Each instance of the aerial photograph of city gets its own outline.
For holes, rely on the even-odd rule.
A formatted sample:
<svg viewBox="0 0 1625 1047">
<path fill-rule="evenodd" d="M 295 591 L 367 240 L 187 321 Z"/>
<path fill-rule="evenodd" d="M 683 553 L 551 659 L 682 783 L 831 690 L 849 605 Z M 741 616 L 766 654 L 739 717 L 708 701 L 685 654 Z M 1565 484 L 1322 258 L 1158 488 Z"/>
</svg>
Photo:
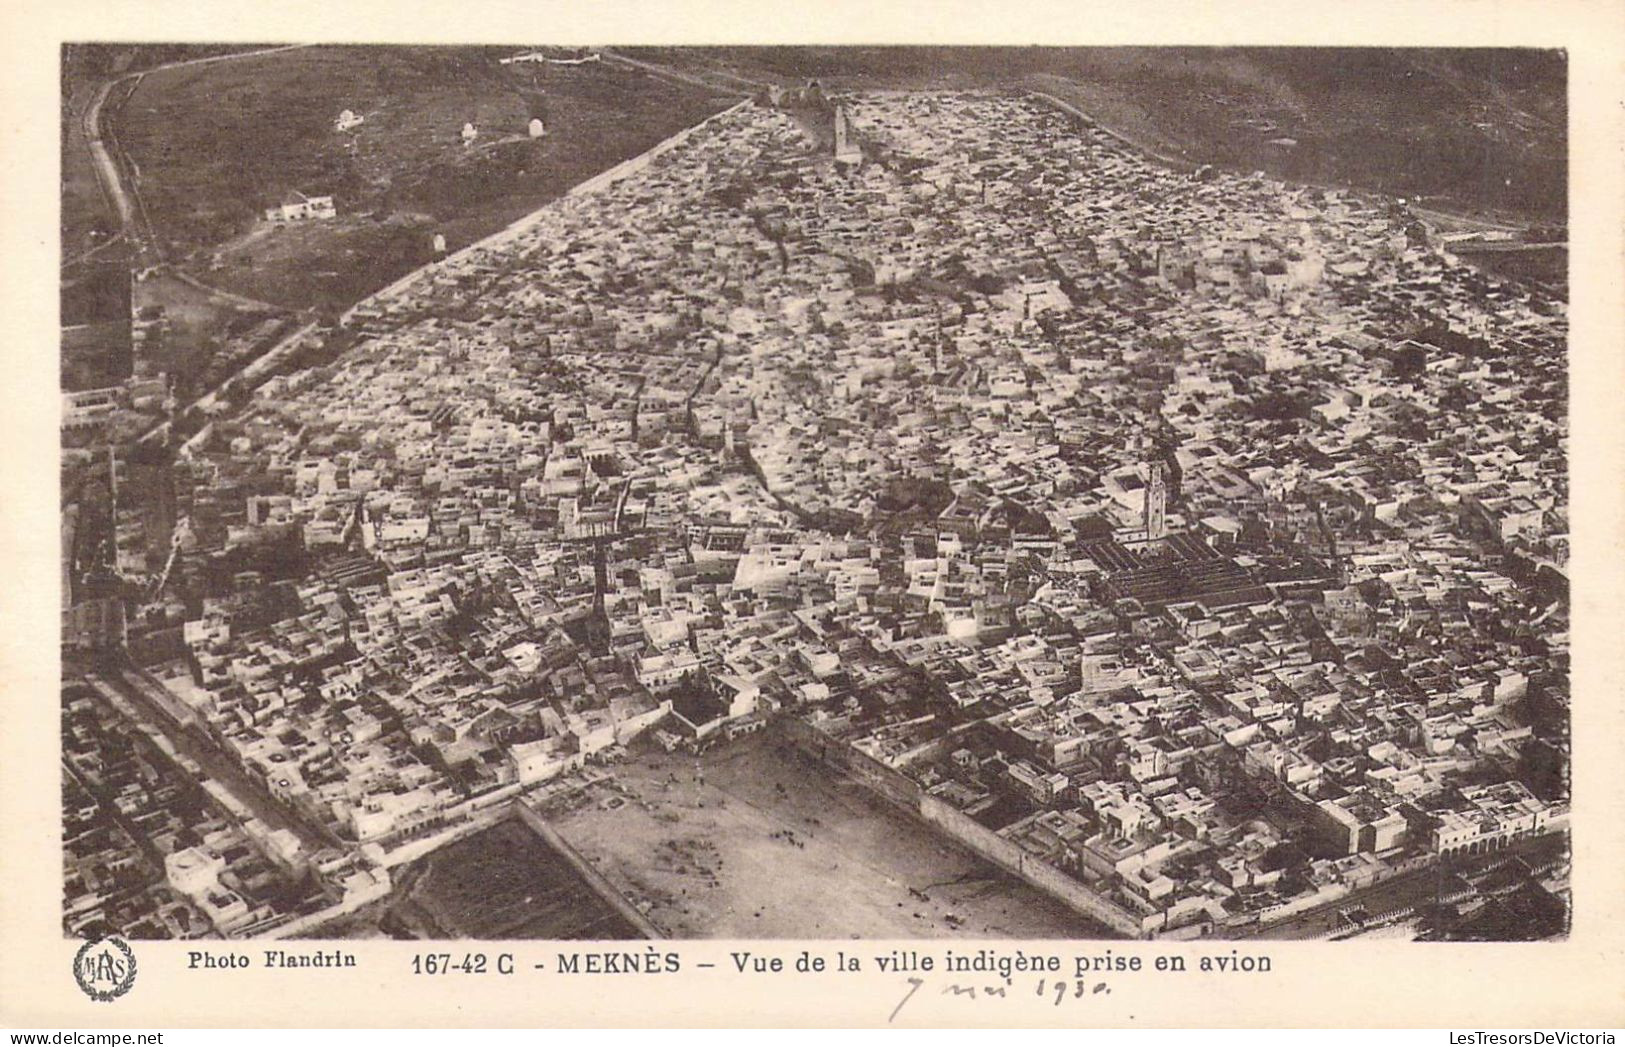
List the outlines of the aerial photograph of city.
<svg viewBox="0 0 1625 1047">
<path fill-rule="evenodd" d="M 263 43 L 73 43 L 61 48 L 61 928 L 66 939 L 1174 939 L 1533 941 L 1570 934 L 1567 57 L 1559 50 L 1477 48 L 389 46 Z"/>
</svg>

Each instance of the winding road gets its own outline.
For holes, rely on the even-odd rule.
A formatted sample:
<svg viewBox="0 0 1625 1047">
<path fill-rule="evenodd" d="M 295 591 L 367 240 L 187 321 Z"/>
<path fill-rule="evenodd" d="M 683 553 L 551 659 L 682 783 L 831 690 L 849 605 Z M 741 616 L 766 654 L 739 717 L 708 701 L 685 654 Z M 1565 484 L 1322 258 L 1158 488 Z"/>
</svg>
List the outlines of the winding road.
<svg viewBox="0 0 1625 1047">
<path fill-rule="evenodd" d="M 118 218 L 124 236 L 134 247 L 133 260 L 138 268 L 162 263 L 162 256 L 148 224 L 135 186 L 125 184 L 124 169 L 113 154 L 118 145 L 113 137 L 102 133 L 102 110 L 114 89 L 132 81 L 131 94 L 144 76 L 164 70 L 235 60 L 307 47 L 313 45 L 299 44 L 212 56 L 167 63 L 110 80 L 99 88 L 81 115 L 83 131 L 91 154 L 96 175 L 105 197 Z"/>
<path fill-rule="evenodd" d="M 79 117 L 101 191 L 119 222 L 122 238 L 131 245 L 131 265 L 138 273 L 165 264 L 162 249 L 152 230 L 133 178 L 126 178 L 127 164 L 121 163 L 118 143 L 110 131 L 104 132 L 102 112 L 113 92 L 129 83 L 126 101 L 145 76 L 161 71 L 237 60 L 305 48 L 313 45 L 297 44 L 177 61 L 115 78 L 101 85 Z M 223 382 L 190 405 L 208 411 L 221 397 L 226 388 L 244 376 L 253 379 L 298 347 L 298 343 L 316 327 L 310 322 L 283 339 L 269 352 Z M 177 269 L 171 271 L 177 279 L 236 308 L 282 311 L 282 307 L 216 289 Z M 156 437 L 168 438 L 170 424 L 163 421 L 139 437 L 144 442 Z"/>
</svg>

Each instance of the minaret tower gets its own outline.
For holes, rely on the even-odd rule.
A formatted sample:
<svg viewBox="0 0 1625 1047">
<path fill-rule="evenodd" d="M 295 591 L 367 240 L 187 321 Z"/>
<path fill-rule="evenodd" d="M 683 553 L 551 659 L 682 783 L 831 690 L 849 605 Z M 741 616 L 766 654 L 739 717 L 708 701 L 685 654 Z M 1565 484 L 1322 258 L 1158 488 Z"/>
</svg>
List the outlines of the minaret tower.
<svg viewBox="0 0 1625 1047">
<path fill-rule="evenodd" d="M 1155 540 L 1164 537 L 1166 530 L 1166 507 L 1167 493 L 1164 462 L 1154 460 L 1149 463 L 1144 508 L 1144 519 L 1147 540 Z"/>
<path fill-rule="evenodd" d="M 857 165 L 863 161 L 863 151 L 852 136 L 850 119 L 845 105 L 836 105 L 834 116 L 834 126 L 835 140 L 834 159 L 839 165 Z"/>
</svg>

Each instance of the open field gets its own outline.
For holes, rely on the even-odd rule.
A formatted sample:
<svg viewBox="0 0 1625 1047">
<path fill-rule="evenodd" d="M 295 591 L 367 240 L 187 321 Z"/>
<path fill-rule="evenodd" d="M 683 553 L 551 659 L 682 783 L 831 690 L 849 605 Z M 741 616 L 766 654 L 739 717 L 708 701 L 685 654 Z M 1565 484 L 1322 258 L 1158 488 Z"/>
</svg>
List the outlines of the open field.
<svg viewBox="0 0 1625 1047">
<path fill-rule="evenodd" d="M 811 762 L 768 731 L 695 757 L 650 751 L 615 765 L 613 780 L 582 795 L 570 810 L 544 812 L 560 833 L 659 926 L 675 937 L 812 938 L 1015 937 L 1019 938 L 1102 937 L 1103 931 L 1041 893 L 1011 878 L 823 766 Z"/>
<path fill-rule="evenodd" d="M 128 322 L 116 320 L 64 326 L 61 332 L 59 364 L 60 388 L 67 392 L 111 386 L 129 376 L 131 369 L 131 354 Z"/>
<path fill-rule="evenodd" d="M 61 102 L 60 171 L 61 199 L 60 223 L 62 256 L 65 266 L 119 233 L 119 219 L 99 181 L 86 132 L 87 116 L 101 89 L 122 78 L 171 62 L 208 60 L 258 48 L 252 44 L 138 44 L 72 43 L 63 45 L 60 56 L 59 81 Z"/>
<path fill-rule="evenodd" d="M 624 939 L 641 937 L 571 869 L 566 861 L 517 818 L 511 818 L 447 846 L 419 862 L 405 874 L 411 885 L 394 907 L 389 925 L 428 937 L 480 939 Z"/>
<path fill-rule="evenodd" d="M 1500 277 L 1538 283 L 1559 288 L 1567 287 L 1568 253 L 1566 249 L 1553 248 L 1544 250 L 1496 252 L 1484 251 L 1462 255 L 1463 259 L 1481 269 Z"/>
<path fill-rule="evenodd" d="M 502 66 L 497 59 L 513 49 L 321 46 L 256 56 L 222 63 L 162 70 L 146 76 L 119 115 L 119 140 L 141 172 L 140 190 L 153 226 L 171 256 L 221 288 L 289 307 L 344 308 L 430 259 L 433 234 L 444 234 L 450 251 L 490 234 L 594 175 L 738 100 L 731 95 L 609 64 Z M 341 219 L 296 229 L 264 230 L 260 213 L 293 192 L 334 196 Z M 335 130 L 335 119 L 346 108 L 365 121 L 346 131 Z M 525 132 L 531 117 L 542 118 L 548 134 L 532 141 Z M 476 143 L 466 147 L 459 136 L 465 121 L 480 129 Z"/>
</svg>

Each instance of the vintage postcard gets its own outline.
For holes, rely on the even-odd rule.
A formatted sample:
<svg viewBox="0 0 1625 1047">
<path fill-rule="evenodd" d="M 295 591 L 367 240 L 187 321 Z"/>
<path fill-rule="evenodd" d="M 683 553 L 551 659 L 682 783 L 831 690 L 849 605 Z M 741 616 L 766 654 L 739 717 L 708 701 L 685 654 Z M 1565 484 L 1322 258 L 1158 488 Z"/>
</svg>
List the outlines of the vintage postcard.
<svg viewBox="0 0 1625 1047">
<path fill-rule="evenodd" d="M 1625 1021 L 1621 788 L 1621 14 L 1600 4 L 1040 6 L 476 5 L 422 17 L 385 5 L 279 13 L 84 4 L 25 12 L 7 44 L 6 266 L 15 394 L 5 425 L 4 827 L 0 1019 L 10 1026 L 592 1025 L 1617 1026 Z"/>
</svg>

